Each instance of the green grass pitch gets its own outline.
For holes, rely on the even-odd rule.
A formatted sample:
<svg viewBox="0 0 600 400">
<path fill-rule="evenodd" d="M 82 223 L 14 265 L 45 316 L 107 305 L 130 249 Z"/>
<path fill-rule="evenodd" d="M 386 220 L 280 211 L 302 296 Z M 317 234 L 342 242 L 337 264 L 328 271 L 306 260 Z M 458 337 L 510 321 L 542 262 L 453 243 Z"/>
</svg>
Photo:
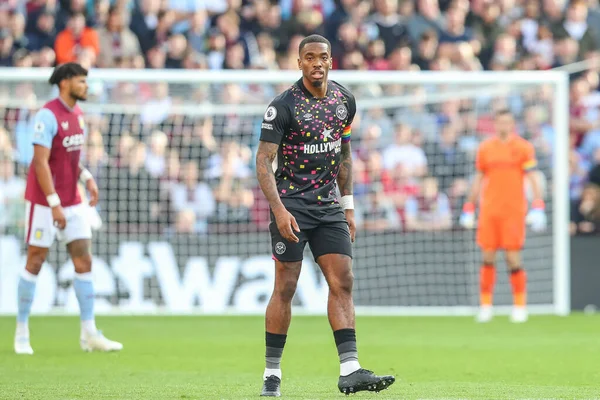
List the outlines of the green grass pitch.
<svg viewBox="0 0 600 400">
<path fill-rule="evenodd" d="M 33 347 L 36 353 L 32 356 L 15 356 L 12 349 L 14 318 L 0 317 L 0 399 L 251 399 L 258 398 L 264 361 L 264 330 L 262 317 L 98 317 L 98 324 L 108 337 L 124 342 L 124 350 L 118 354 L 82 353 L 78 346 L 79 324 L 76 317 L 33 317 L 30 323 Z M 379 393 L 359 393 L 352 398 L 408 399 L 600 399 L 600 316 L 573 315 L 569 317 L 532 317 L 527 324 L 511 325 L 505 317 L 498 317 L 488 325 L 476 325 L 471 318 L 435 318 L 361 317 L 356 321 L 361 365 L 382 374 L 395 374 L 398 382 L 389 389 Z M 333 339 L 325 317 L 295 317 L 292 322 L 282 364 L 283 372 L 282 397 L 292 399 L 341 399 L 345 397 L 337 391 L 338 361 Z"/>
</svg>

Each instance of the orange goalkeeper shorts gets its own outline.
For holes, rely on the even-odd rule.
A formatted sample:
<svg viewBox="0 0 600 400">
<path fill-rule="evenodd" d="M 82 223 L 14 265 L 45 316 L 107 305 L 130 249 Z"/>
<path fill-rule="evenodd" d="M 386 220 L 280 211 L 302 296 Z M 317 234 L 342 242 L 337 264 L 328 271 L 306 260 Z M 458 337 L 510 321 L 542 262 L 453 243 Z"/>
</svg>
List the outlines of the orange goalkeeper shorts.
<svg viewBox="0 0 600 400">
<path fill-rule="evenodd" d="M 477 236 L 477 242 L 481 249 L 485 251 L 493 251 L 502 249 L 509 251 L 517 251 L 522 249 L 525 241 L 526 231 L 525 215 L 521 214 L 513 215 L 495 215 L 493 216 L 481 215 L 478 223 Z"/>
</svg>

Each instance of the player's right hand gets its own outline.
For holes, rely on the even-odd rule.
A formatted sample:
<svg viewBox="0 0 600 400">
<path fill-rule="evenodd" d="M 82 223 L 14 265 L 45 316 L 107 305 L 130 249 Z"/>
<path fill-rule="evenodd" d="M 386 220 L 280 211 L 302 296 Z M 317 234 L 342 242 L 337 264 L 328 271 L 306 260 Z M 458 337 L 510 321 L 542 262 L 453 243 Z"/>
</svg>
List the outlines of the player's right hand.
<svg viewBox="0 0 600 400">
<path fill-rule="evenodd" d="M 459 224 L 466 229 L 473 229 L 475 226 L 475 209 L 473 203 L 467 203 L 463 206 L 463 210 L 459 220 Z"/>
<path fill-rule="evenodd" d="M 66 224 L 66 220 L 62 206 L 58 205 L 60 206 L 53 207 L 52 210 L 52 214 L 54 226 L 61 230 L 65 228 Z"/>
<path fill-rule="evenodd" d="M 89 204 L 91 207 L 95 207 L 97 205 L 99 196 L 98 193 L 98 188 L 96 183 L 94 179 L 92 178 L 86 182 L 86 186 L 87 192 L 88 192 L 90 197 Z"/>
<path fill-rule="evenodd" d="M 300 232 L 300 229 L 294 216 L 285 209 L 285 207 L 281 207 L 281 208 L 273 212 L 275 216 L 277 227 L 279 231 L 283 238 L 290 242 L 297 243 L 300 241 L 294 232 Z"/>
</svg>

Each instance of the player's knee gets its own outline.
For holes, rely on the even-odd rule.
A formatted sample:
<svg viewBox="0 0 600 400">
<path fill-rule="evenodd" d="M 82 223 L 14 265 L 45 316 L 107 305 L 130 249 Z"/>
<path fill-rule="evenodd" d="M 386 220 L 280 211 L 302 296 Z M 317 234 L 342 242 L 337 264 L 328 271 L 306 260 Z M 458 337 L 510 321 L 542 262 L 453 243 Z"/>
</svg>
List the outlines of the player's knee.
<svg viewBox="0 0 600 400">
<path fill-rule="evenodd" d="M 282 302 L 287 303 L 291 303 L 295 294 L 296 289 L 297 285 L 297 279 L 287 279 L 280 284 L 276 286 L 275 290 L 276 294 Z"/>
<path fill-rule="evenodd" d="M 45 261 L 45 256 L 42 254 L 36 253 L 32 253 L 28 255 L 26 270 L 27 268 L 27 271 L 34 275 L 38 275 L 41 269 L 43 264 Z"/>
<path fill-rule="evenodd" d="M 495 266 L 496 256 L 495 252 L 487 251 L 485 252 L 483 252 L 483 263 L 484 265 Z"/>
<path fill-rule="evenodd" d="M 519 261 L 515 261 L 507 260 L 507 264 L 510 272 L 514 272 L 518 271 L 522 269 L 522 267 Z"/>
<path fill-rule="evenodd" d="M 337 275 L 335 279 L 330 283 L 330 290 L 335 293 L 348 295 L 352 293 L 353 287 L 354 277 L 352 271 L 348 268 L 342 273 Z"/>
<path fill-rule="evenodd" d="M 513 271 L 521 269 L 522 267 L 521 259 L 520 254 L 513 252 L 507 252 L 506 257 L 506 262 L 508 267 L 510 271 Z"/>
<path fill-rule="evenodd" d="M 86 273 L 91 271 L 92 267 L 92 259 L 90 254 L 86 254 L 78 257 L 74 257 L 72 260 L 75 268 L 75 272 L 78 273 Z"/>
</svg>

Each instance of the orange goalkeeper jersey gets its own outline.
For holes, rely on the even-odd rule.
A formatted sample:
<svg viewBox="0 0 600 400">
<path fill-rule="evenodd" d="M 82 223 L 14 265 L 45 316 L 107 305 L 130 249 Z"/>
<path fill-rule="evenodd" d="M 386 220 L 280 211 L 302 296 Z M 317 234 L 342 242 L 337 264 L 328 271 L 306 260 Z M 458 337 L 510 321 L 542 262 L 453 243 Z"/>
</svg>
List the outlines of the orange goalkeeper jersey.
<svg viewBox="0 0 600 400">
<path fill-rule="evenodd" d="M 524 180 L 526 173 L 537 166 L 534 147 L 531 143 L 513 133 L 507 140 L 503 140 L 496 136 L 486 140 L 479 147 L 476 159 L 476 169 L 484 174 L 480 205 L 481 214 L 508 216 L 512 215 L 527 214 L 527 204 L 524 187 Z"/>
</svg>

